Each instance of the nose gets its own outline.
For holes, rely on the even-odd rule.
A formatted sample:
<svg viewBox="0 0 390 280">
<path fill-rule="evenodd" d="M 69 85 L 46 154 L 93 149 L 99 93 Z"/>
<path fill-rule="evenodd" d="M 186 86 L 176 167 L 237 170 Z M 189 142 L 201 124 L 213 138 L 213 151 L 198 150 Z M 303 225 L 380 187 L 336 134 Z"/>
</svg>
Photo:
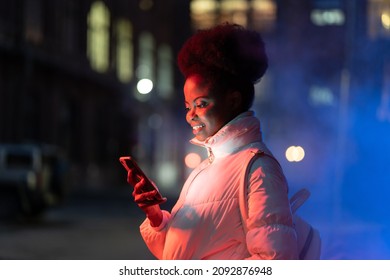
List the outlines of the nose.
<svg viewBox="0 0 390 280">
<path fill-rule="evenodd" d="M 189 123 L 195 119 L 196 117 L 196 108 L 194 107 L 190 108 L 189 108 L 186 115 L 186 121 Z"/>
</svg>

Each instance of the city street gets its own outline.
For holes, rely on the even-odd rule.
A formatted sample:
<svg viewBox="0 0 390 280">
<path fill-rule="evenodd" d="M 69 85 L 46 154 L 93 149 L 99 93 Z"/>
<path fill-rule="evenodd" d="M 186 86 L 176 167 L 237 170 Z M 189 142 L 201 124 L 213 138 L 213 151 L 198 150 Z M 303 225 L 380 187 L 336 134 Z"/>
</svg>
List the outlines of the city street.
<svg viewBox="0 0 390 280">
<path fill-rule="evenodd" d="M 49 209 L 42 219 L 35 221 L 0 221 L 0 259 L 34 259 L 38 260 L 47 259 L 58 259 L 62 260 L 73 259 L 89 259 L 93 260 L 106 259 L 110 260 L 133 259 L 153 259 L 140 236 L 138 228 L 144 217 L 142 211 L 131 204 L 131 198 L 125 190 L 90 192 L 71 195 L 61 206 Z"/>
<path fill-rule="evenodd" d="M 139 226 L 145 215 L 132 202 L 128 188 L 124 187 L 94 191 L 85 191 L 70 195 L 62 205 L 49 209 L 41 220 L 33 221 L 14 220 L 0 223 L 0 259 L 31 260 L 143 260 L 154 259 L 153 255 L 149 252 L 139 233 Z M 390 246 L 389 242 L 390 228 L 388 224 L 369 223 L 357 220 L 349 217 L 346 222 L 336 226 L 332 224 L 320 222 L 313 223 L 319 229 L 322 239 L 322 259 L 390 259 Z M 318 216 L 308 217 L 310 221 L 318 221 Z M 168 203 L 161 206 L 166 209 L 170 209 L 172 205 Z M 169 203 L 173 203 L 175 199 L 170 199 Z"/>
</svg>

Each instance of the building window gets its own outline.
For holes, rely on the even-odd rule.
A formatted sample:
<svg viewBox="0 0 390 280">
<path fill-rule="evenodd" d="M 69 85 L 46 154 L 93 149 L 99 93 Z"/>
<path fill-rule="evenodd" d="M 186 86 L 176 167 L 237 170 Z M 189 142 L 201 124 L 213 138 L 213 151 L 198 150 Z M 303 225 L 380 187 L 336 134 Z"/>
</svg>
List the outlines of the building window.
<svg viewBox="0 0 390 280">
<path fill-rule="evenodd" d="M 309 102 L 314 106 L 331 106 L 335 105 L 335 99 L 334 94 L 330 88 L 328 87 L 314 85 L 310 87 L 309 92 Z"/>
<path fill-rule="evenodd" d="M 264 32 L 273 30 L 273 29 L 275 25 L 277 14 L 277 6 L 275 2 L 275 0 L 252 0 L 251 3 L 251 9 L 252 13 L 251 18 L 254 26 L 257 30 L 264 31 Z"/>
<path fill-rule="evenodd" d="M 173 93 L 173 79 L 174 81 L 173 72 L 173 66 L 174 60 L 171 47 L 167 43 L 158 48 L 158 54 L 157 85 L 159 94 L 164 98 L 168 98 L 172 97 Z"/>
<path fill-rule="evenodd" d="M 91 67 L 98 72 L 106 72 L 109 66 L 109 37 L 110 17 L 110 13 L 108 9 L 103 2 L 97 1 L 92 4 L 90 11 L 88 15 L 88 24 L 87 47 L 87 55 L 90 61 Z"/>
<path fill-rule="evenodd" d="M 193 29 L 204 29 L 213 26 L 217 23 L 219 10 L 219 3 L 215 0 L 192 0 L 190 4 L 191 17 Z"/>
<path fill-rule="evenodd" d="M 130 21 L 125 19 L 121 19 L 116 22 L 116 37 L 117 41 L 116 50 L 116 63 L 118 79 L 124 83 L 128 82 L 132 79 L 133 75 L 133 54 L 134 50 L 133 45 L 133 30 L 132 25 Z"/>
<path fill-rule="evenodd" d="M 139 52 L 137 72 L 137 76 L 140 80 L 145 78 L 153 80 L 154 60 L 155 42 L 152 34 L 148 32 L 143 32 L 140 34 L 139 41 Z"/>
<path fill-rule="evenodd" d="M 243 26 L 247 26 L 248 21 L 247 17 L 249 6 L 247 1 L 245 0 L 222 0 L 220 3 L 220 22 L 233 22 L 239 24 Z"/>
<path fill-rule="evenodd" d="M 150 98 L 150 94 L 153 89 L 154 85 L 154 68 L 155 42 L 154 38 L 152 34 L 148 32 L 142 32 L 139 37 L 139 43 L 138 50 L 139 48 L 136 73 L 137 79 L 137 89 L 135 92 L 135 96 L 138 100 L 142 101 L 146 101 Z"/>
<path fill-rule="evenodd" d="M 315 9 L 311 11 L 311 15 L 310 15 L 312 23 L 315 25 L 319 26 L 340 25 L 338 26 L 344 25 L 345 21 L 345 17 L 344 12 L 340 9 L 324 9 L 326 10 L 319 9 Z"/>
<path fill-rule="evenodd" d="M 192 0 L 190 5 L 192 25 L 195 30 L 200 29 L 209 28 L 218 23 L 229 22 L 236 23 L 245 26 L 251 25 L 256 29 L 260 31 L 270 31 L 274 27 L 276 19 L 276 9 L 277 11 L 275 0 L 218 0 L 220 1 L 212 0 Z"/>
<path fill-rule="evenodd" d="M 390 38 L 390 1 L 386 0 L 370 0 L 368 7 L 368 29 L 369 37 L 373 39 L 380 37 L 386 38 Z"/>
</svg>

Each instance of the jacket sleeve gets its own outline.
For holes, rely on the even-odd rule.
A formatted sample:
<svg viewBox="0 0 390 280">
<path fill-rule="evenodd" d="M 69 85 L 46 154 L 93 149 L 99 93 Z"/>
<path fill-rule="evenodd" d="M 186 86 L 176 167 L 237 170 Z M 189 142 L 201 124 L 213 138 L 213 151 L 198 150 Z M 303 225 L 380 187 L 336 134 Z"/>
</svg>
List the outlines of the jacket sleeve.
<svg viewBox="0 0 390 280">
<path fill-rule="evenodd" d="M 247 259 L 298 259 L 297 240 L 295 229 L 293 227 L 292 216 L 288 196 L 288 188 L 286 180 L 282 170 L 278 163 L 273 159 L 269 157 L 262 157 L 254 162 L 251 168 L 249 175 L 248 204 L 248 216 L 247 225 L 248 231 L 246 237 L 247 249 L 252 256 Z"/>
<path fill-rule="evenodd" d="M 170 212 L 163 210 L 163 221 L 159 227 L 152 227 L 147 217 L 140 226 L 140 232 L 143 239 L 148 248 L 151 252 L 157 259 L 163 259 L 163 254 L 165 242 L 166 233 L 167 231 L 166 226 L 169 221 L 170 217 Z"/>
</svg>

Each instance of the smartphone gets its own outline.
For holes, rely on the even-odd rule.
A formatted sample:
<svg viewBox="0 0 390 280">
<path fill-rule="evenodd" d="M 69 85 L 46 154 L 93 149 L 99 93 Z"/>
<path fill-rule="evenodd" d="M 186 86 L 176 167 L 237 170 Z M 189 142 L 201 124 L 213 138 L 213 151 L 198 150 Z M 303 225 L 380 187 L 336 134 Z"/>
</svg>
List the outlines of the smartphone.
<svg viewBox="0 0 390 280">
<path fill-rule="evenodd" d="M 128 156 L 123 156 L 119 158 L 120 163 L 124 166 L 124 168 L 128 171 L 132 170 L 133 173 L 135 177 L 136 175 L 136 179 L 138 183 L 142 177 L 145 181 L 144 187 L 140 190 L 143 192 L 148 192 L 152 191 L 157 190 L 157 192 L 156 196 L 152 199 L 153 203 L 161 203 L 166 201 L 166 198 L 163 198 L 158 190 L 154 185 L 148 178 L 140 167 L 139 167 L 137 163 L 132 157 Z"/>
</svg>

